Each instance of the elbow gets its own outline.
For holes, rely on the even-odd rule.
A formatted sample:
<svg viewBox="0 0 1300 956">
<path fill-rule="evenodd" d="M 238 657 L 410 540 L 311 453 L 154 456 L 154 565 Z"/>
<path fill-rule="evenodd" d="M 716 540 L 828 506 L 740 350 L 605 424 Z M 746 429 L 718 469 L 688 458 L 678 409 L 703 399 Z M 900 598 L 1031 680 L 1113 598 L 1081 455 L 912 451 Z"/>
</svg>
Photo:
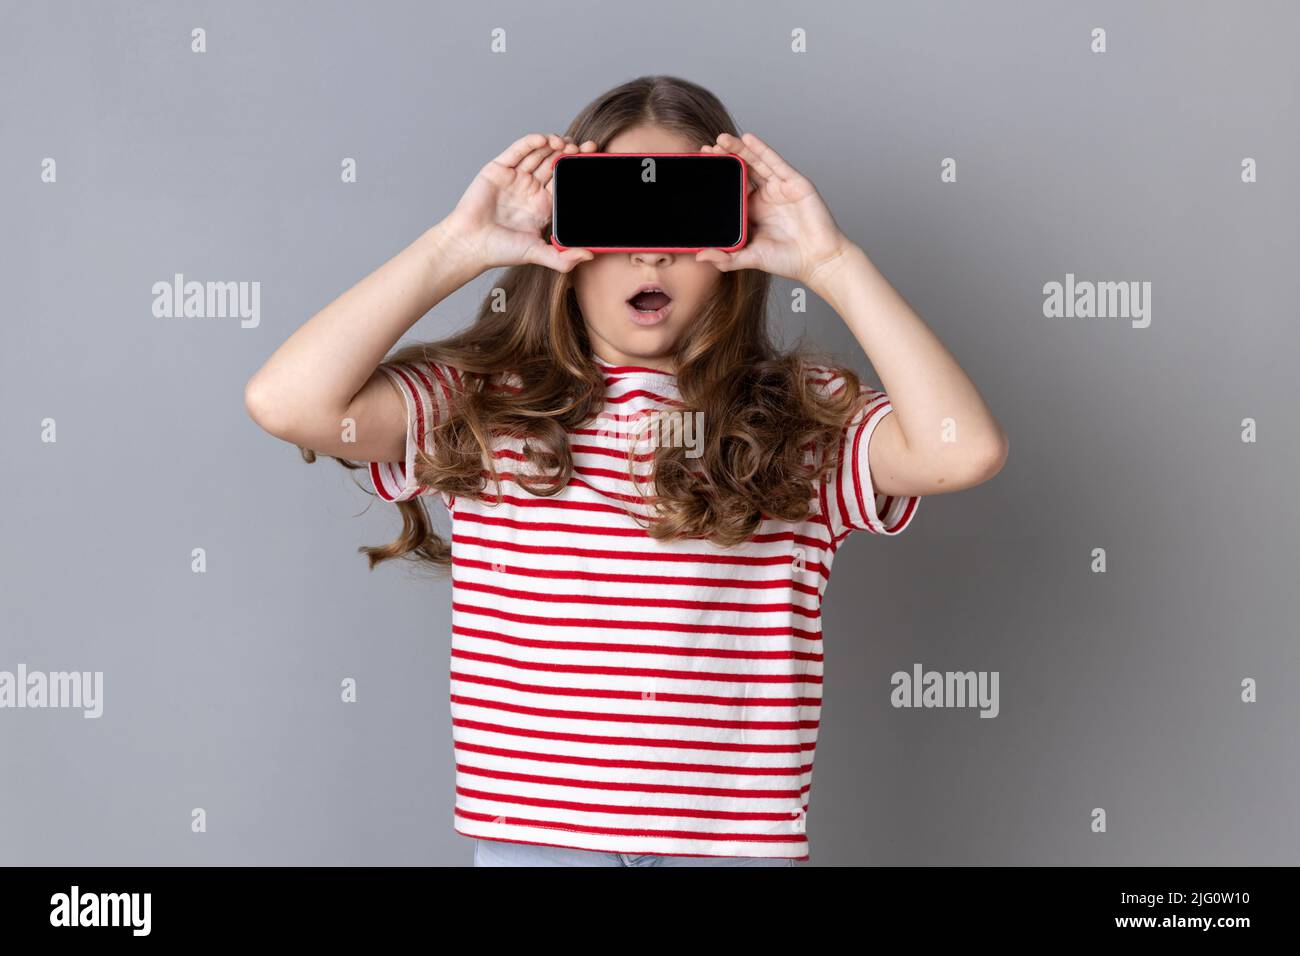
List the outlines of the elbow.
<svg viewBox="0 0 1300 956">
<path fill-rule="evenodd" d="M 288 436 L 289 425 L 284 414 L 283 403 L 277 402 L 272 394 L 272 390 L 260 372 L 247 381 L 244 391 L 244 404 L 249 417 L 261 428 L 272 436 L 286 440 L 291 440 Z"/>
<path fill-rule="evenodd" d="M 998 428 L 993 434 L 983 437 L 964 448 L 959 456 L 952 456 L 937 466 L 935 476 L 930 483 L 934 491 L 953 492 L 965 490 L 980 485 L 996 476 L 1003 468 L 1008 457 L 1009 443 L 1006 435 Z"/>
<path fill-rule="evenodd" d="M 1009 439 L 1001 427 L 995 427 L 994 433 L 981 441 L 976 452 L 972 456 L 966 470 L 964 485 L 968 487 L 983 483 L 995 477 L 1004 467 L 1009 454 Z"/>
<path fill-rule="evenodd" d="M 967 439 L 960 445 L 947 444 L 926 459 L 914 460 L 905 470 L 907 474 L 919 476 L 914 489 L 909 491 L 891 491 L 887 493 L 898 495 L 907 494 L 925 495 L 956 492 L 977 486 L 995 477 L 1004 467 L 1009 451 L 1009 440 L 1000 427 L 995 426 L 993 431 L 977 439 Z"/>
</svg>

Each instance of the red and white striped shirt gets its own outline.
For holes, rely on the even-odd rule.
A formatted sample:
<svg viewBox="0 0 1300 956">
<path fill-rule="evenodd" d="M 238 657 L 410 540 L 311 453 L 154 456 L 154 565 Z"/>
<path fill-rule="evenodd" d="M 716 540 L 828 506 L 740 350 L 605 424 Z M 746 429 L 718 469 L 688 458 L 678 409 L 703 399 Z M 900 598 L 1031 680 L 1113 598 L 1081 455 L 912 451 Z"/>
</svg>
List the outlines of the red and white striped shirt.
<svg viewBox="0 0 1300 956">
<path fill-rule="evenodd" d="M 452 592 L 450 708 L 456 765 L 455 829 L 465 836 L 634 854 L 809 858 L 806 821 L 820 712 L 823 662 L 820 607 L 836 548 L 854 529 L 893 536 L 909 525 L 920 499 L 876 496 L 867 463 L 871 432 L 892 409 L 886 394 L 864 387 L 872 399 L 841 434 L 841 467 L 820 487 L 813 516 L 798 524 L 765 519 L 750 542 L 727 549 L 699 539 L 656 542 L 632 516 L 653 514 L 641 497 L 649 488 L 654 444 L 637 449 L 638 488 L 628 479 L 628 437 L 647 420 L 658 421 L 659 437 L 677 438 L 664 417 L 679 396 L 673 374 L 641 367 L 615 366 L 593 356 L 607 378 L 602 416 L 569 435 L 575 474 L 555 497 L 533 496 L 516 482 L 514 471 L 524 466 L 518 441 L 499 440 L 494 453 L 501 487 L 488 484 L 483 501 L 438 493 L 452 514 Z M 461 380 L 458 370 L 439 364 L 381 365 L 407 400 L 408 426 L 405 462 L 370 462 L 371 481 L 381 498 L 394 502 L 433 492 L 413 480 L 417 444 L 448 409 Z M 831 369 L 818 367 L 814 383 L 832 392 L 844 384 Z"/>
</svg>

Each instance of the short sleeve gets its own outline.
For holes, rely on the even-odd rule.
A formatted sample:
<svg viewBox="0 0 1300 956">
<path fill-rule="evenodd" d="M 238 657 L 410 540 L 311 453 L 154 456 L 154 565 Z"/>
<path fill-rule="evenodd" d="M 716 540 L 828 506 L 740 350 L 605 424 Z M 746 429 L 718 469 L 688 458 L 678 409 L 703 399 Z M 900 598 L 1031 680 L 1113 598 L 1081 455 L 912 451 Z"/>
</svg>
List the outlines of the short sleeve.
<svg viewBox="0 0 1300 956">
<path fill-rule="evenodd" d="M 886 393 L 862 383 L 863 405 L 841 431 L 836 467 L 830 471 L 820 489 L 821 511 L 836 542 L 854 530 L 889 536 L 900 534 L 910 523 L 920 502 L 920 496 L 894 496 L 877 494 L 872 482 L 869 457 L 870 440 L 874 431 L 893 409 Z M 815 383 L 833 395 L 845 387 L 844 378 L 832 369 L 818 368 Z"/>
<path fill-rule="evenodd" d="M 379 366 L 402 396 L 406 413 L 406 440 L 403 460 L 395 462 L 368 462 L 368 469 L 372 485 L 381 499 L 392 502 L 406 501 L 436 490 L 419 485 L 415 477 L 416 453 L 421 446 L 427 454 L 432 451 L 432 432 L 434 427 L 449 414 L 454 397 L 462 389 L 462 376 L 459 370 L 441 363 L 421 361 L 402 363 L 384 363 Z M 439 493 L 449 508 L 455 497 Z"/>
</svg>

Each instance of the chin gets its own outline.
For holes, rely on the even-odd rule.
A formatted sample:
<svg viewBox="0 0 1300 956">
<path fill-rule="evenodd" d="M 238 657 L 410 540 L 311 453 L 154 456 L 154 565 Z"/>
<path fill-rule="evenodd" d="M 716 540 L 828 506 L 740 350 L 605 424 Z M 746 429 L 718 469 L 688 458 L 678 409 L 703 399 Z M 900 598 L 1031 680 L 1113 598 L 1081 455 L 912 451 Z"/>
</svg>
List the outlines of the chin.
<svg viewBox="0 0 1300 956">
<path fill-rule="evenodd" d="M 641 359 L 659 359 L 672 354 L 675 349 L 677 335 L 663 330 L 644 330 L 638 334 L 622 337 L 622 340 L 609 340 L 617 349 L 630 358 Z"/>
</svg>

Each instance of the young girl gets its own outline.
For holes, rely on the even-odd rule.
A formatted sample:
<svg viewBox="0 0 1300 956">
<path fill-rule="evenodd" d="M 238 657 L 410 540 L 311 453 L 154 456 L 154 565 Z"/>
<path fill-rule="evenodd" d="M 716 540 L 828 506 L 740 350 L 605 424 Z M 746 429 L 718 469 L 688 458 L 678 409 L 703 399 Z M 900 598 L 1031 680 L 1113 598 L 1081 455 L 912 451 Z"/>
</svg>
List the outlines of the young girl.
<svg viewBox="0 0 1300 956">
<path fill-rule="evenodd" d="M 402 534 L 388 546 L 364 548 L 372 564 L 405 555 L 450 570 L 453 590 L 450 701 L 456 768 L 455 830 L 475 839 L 479 865 L 788 865 L 809 857 L 806 822 L 822 695 L 821 604 L 836 551 L 852 530 L 895 536 L 909 524 L 921 496 L 969 488 L 997 474 L 1008 452 L 1003 431 L 956 360 L 836 223 L 813 185 L 758 136 L 739 133 L 725 107 L 708 90 L 674 77 L 644 77 L 616 88 L 585 107 L 564 135 L 527 134 L 482 168 L 450 215 L 295 331 L 247 385 L 245 404 L 261 428 L 306 450 L 367 465 L 376 493 L 402 510 Z M 594 253 L 549 245 L 550 174 L 555 155 L 578 152 L 734 152 L 748 163 L 751 241 L 736 253 Z M 765 328 L 769 275 L 783 276 L 820 295 L 847 323 L 887 390 L 867 388 L 850 370 L 775 349 Z M 463 284 L 498 266 L 507 268 L 470 327 L 442 341 L 389 351 L 422 315 Z M 451 544 L 434 532 L 421 499 L 436 494 L 451 513 Z"/>
</svg>

